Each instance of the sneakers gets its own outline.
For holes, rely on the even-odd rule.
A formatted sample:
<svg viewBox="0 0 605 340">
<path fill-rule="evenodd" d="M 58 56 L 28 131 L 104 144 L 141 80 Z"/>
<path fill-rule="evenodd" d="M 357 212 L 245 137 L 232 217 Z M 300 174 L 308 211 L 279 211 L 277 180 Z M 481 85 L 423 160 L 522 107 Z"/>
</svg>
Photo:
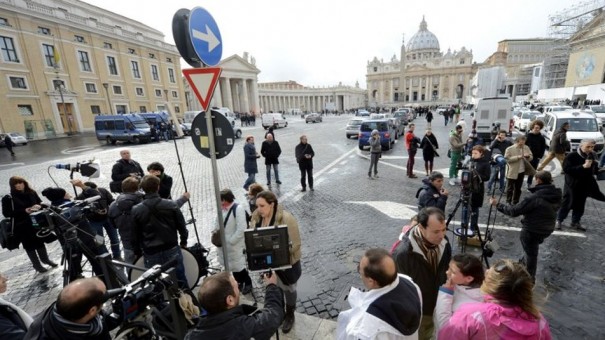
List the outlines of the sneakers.
<svg viewBox="0 0 605 340">
<path fill-rule="evenodd" d="M 279 185 L 283 184 L 282 183 L 282 182 L 278 180 L 275 182 Z"/>
<path fill-rule="evenodd" d="M 580 224 L 580 222 L 572 222 L 571 225 L 572 228 L 574 228 L 579 231 L 585 232 L 587 229 Z"/>
<path fill-rule="evenodd" d="M 555 230 L 562 230 L 562 225 L 561 221 L 556 221 L 555 226 Z"/>
<path fill-rule="evenodd" d="M 456 182 L 454 178 L 452 178 L 449 180 L 449 184 L 452 186 L 455 186 L 456 184 Z"/>
</svg>

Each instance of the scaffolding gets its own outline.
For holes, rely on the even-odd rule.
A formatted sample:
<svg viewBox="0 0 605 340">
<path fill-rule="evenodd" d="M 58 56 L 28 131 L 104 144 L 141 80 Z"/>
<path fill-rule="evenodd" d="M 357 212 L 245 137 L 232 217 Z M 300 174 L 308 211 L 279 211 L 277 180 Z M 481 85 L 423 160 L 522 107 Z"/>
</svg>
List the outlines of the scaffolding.
<svg viewBox="0 0 605 340">
<path fill-rule="evenodd" d="M 571 49 L 569 39 L 580 30 L 605 8 L 605 0 L 587 0 L 579 3 L 570 8 L 564 10 L 549 16 L 549 37 L 553 40 L 553 44 L 544 61 L 544 70 L 542 80 L 541 88 L 546 89 L 564 87 L 568 66 Z"/>
</svg>

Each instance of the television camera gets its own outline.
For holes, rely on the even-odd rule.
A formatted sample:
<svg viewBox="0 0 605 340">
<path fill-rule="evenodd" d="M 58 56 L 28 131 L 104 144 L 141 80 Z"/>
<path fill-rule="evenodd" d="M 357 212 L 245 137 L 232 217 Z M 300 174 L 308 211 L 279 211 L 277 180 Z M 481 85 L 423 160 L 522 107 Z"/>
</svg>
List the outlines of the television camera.
<svg viewBox="0 0 605 340">
<path fill-rule="evenodd" d="M 72 236 L 66 234 L 71 233 L 75 234 L 76 226 L 80 224 L 85 218 L 87 213 L 99 208 L 97 201 L 102 197 L 95 196 L 83 200 L 79 200 L 68 202 L 59 206 L 50 206 L 42 209 L 29 215 L 34 228 L 39 230 L 37 233 L 40 238 L 54 231 L 57 235 Z"/>
<path fill-rule="evenodd" d="M 174 259 L 160 266 L 156 265 L 146 271 L 136 280 L 120 288 L 108 290 L 105 296 L 105 301 L 111 300 L 111 306 L 112 312 L 110 316 L 122 324 L 116 335 L 116 339 L 183 339 L 187 330 L 186 319 L 179 305 L 179 299 L 182 293 L 179 289 L 174 271 L 177 261 Z"/>
</svg>

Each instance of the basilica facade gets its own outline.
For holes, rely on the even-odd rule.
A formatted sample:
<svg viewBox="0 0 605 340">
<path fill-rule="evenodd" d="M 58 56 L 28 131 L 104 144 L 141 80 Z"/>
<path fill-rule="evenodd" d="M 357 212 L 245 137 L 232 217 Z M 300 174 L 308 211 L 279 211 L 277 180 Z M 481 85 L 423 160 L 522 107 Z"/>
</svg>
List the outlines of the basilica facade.
<svg viewBox="0 0 605 340">
<path fill-rule="evenodd" d="M 372 107 L 395 107 L 407 105 L 445 105 L 464 102 L 470 97 L 471 91 L 470 87 L 471 81 L 478 67 L 473 61 L 472 51 L 463 47 L 458 51 L 447 50 L 445 54 L 441 51 L 439 42 L 436 36 L 428 30 L 428 25 L 423 17 L 419 29 L 406 44 L 402 42 L 400 58 L 395 55 L 388 61 L 380 60 L 376 57 L 367 63 L 367 75 L 366 73 L 368 104 Z"/>
</svg>

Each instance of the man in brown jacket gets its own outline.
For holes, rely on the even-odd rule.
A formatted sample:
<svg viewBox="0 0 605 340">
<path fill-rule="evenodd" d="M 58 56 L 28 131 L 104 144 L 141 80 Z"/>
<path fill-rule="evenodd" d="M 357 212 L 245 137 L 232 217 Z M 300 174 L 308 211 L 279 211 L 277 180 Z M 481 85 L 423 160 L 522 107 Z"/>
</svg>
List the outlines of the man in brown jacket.
<svg viewBox="0 0 605 340">
<path fill-rule="evenodd" d="M 517 204 L 519 201 L 521 193 L 521 189 L 525 175 L 535 175 L 535 170 L 529 162 L 534 158 L 531 151 L 527 145 L 525 145 L 526 137 L 522 135 L 515 138 L 515 144 L 507 148 L 504 155 L 507 162 L 506 169 L 506 176 L 507 180 L 506 187 L 506 198 L 507 204 Z"/>
</svg>

